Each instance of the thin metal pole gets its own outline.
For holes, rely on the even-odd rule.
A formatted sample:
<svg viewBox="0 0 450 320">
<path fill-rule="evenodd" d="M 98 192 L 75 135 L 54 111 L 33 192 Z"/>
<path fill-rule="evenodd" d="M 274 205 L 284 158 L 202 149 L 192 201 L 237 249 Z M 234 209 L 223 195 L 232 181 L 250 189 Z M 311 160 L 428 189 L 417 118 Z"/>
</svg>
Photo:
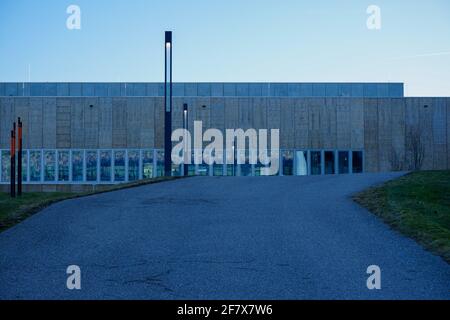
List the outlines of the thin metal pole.
<svg viewBox="0 0 450 320">
<path fill-rule="evenodd" d="M 186 163 L 187 155 L 186 156 L 187 149 L 186 151 L 187 147 L 188 144 L 186 140 L 187 138 L 185 133 L 184 142 L 184 149 L 183 147 L 184 153 L 184 161 L 183 159 L 184 168 L 183 166 L 184 176 L 188 176 L 188 164 Z M 184 104 L 183 107 L 183 129 L 188 130 L 188 104 Z"/>
<path fill-rule="evenodd" d="M 20 116 L 18 119 L 18 173 L 17 171 L 18 177 L 18 181 L 17 192 L 18 196 L 22 196 L 22 122 Z"/>
<path fill-rule="evenodd" d="M 16 195 L 15 188 L 15 141 L 16 123 L 14 121 L 13 129 L 11 132 L 11 140 L 10 161 L 10 188 L 11 196 L 13 199 Z"/>
<path fill-rule="evenodd" d="M 165 176 L 171 176 L 172 167 L 171 154 L 172 144 L 171 140 L 172 126 L 172 64 L 172 31 L 166 31 L 165 34 L 165 100 L 165 123 L 164 162 L 164 166 Z"/>
</svg>

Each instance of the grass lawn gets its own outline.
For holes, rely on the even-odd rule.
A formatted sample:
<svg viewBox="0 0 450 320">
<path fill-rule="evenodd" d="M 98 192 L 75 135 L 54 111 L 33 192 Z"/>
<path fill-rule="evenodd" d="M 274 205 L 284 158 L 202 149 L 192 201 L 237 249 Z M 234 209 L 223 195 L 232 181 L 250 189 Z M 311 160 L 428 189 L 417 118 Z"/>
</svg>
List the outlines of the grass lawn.
<svg viewBox="0 0 450 320">
<path fill-rule="evenodd" d="M 131 183 L 116 185 L 97 191 L 82 193 L 42 192 L 23 193 L 22 197 L 11 198 L 8 193 L 0 193 L 0 232 L 22 221 L 28 217 L 53 203 L 64 200 L 100 193 L 107 192 L 149 184 L 178 179 L 182 177 L 159 177 Z"/>
<path fill-rule="evenodd" d="M 429 250 L 441 256 L 450 264 L 450 171 L 423 171 L 409 174 L 400 178 L 366 190 L 354 196 L 354 200 L 381 218 L 394 229 L 412 238 Z"/>
</svg>

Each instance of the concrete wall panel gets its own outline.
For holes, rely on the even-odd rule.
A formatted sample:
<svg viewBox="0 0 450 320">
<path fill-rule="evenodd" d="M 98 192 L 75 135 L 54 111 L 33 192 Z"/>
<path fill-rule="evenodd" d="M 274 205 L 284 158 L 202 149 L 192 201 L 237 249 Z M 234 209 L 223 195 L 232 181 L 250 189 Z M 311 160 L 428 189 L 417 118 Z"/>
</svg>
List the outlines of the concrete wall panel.
<svg viewBox="0 0 450 320">
<path fill-rule="evenodd" d="M 362 84 L 353 83 L 352 85 L 351 83 L 351 94 L 349 94 L 353 97 L 363 97 L 364 95 L 364 85 Z"/>
<path fill-rule="evenodd" d="M 350 109 L 351 117 L 351 149 L 364 149 L 364 138 L 365 134 L 364 133 L 365 129 L 364 124 L 364 98 L 352 98 L 350 104 L 351 102 L 351 111 Z"/>
<path fill-rule="evenodd" d="M 317 97 L 325 97 L 326 95 L 326 85 L 322 83 L 314 83 L 312 86 L 312 96 Z"/>
<path fill-rule="evenodd" d="M 0 147 L 6 149 L 10 149 L 10 133 L 13 127 L 14 115 L 14 99 L 10 98 L 0 98 Z"/>
<path fill-rule="evenodd" d="M 82 96 L 82 84 L 80 83 L 69 83 L 69 95 L 74 97 L 78 97 Z"/>
<path fill-rule="evenodd" d="M 245 97 L 249 96 L 249 84 L 247 83 L 237 83 L 236 86 L 236 95 L 240 97 Z"/>
<path fill-rule="evenodd" d="M 341 99 L 337 99 L 336 108 L 336 148 L 344 150 L 351 148 L 351 131 L 352 127 L 351 118 L 351 99 L 343 98 L 339 98 Z"/>
<path fill-rule="evenodd" d="M 447 133 L 446 122 L 447 116 L 446 103 L 445 98 L 433 98 L 432 105 L 433 103 L 433 117 L 432 122 L 433 146 L 434 151 L 433 154 L 433 169 L 446 169 L 447 165 Z"/>
<path fill-rule="evenodd" d="M 142 98 L 141 101 L 141 112 L 142 116 L 141 131 L 141 139 L 140 137 L 141 148 L 150 148 L 154 147 L 155 143 L 154 141 L 155 137 L 155 114 L 154 99 L 148 98 Z"/>
<path fill-rule="evenodd" d="M 239 128 L 246 130 L 253 127 L 252 123 L 253 121 L 253 110 L 251 104 L 251 99 L 247 98 L 239 98 Z"/>
<path fill-rule="evenodd" d="M 309 148 L 309 121 L 308 106 L 307 99 L 296 99 L 295 102 L 294 112 L 295 130 L 295 147 L 301 149 L 305 149 Z"/>
<path fill-rule="evenodd" d="M 326 96 L 329 97 L 335 97 L 339 96 L 339 85 L 336 83 L 331 83 L 326 86 Z"/>
<path fill-rule="evenodd" d="M 113 98 L 112 103 L 112 121 L 113 125 L 112 130 L 112 144 L 113 148 L 123 148 L 127 146 L 127 122 L 128 124 L 127 99 L 125 98 Z"/>
<path fill-rule="evenodd" d="M 295 144 L 295 112 L 294 99 L 288 98 L 280 99 L 281 124 L 280 133 L 280 147 L 283 149 L 290 149 L 294 148 Z"/>
<path fill-rule="evenodd" d="M 267 99 L 263 98 L 254 98 L 252 99 L 253 111 L 253 125 L 255 129 L 267 129 Z"/>
<path fill-rule="evenodd" d="M 57 84 L 55 83 L 45 83 L 43 87 L 44 90 L 43 95 L 43 96 L 50 97 L 56 97 L 57 95 Z"/>
<path fill-rule="evenodd" d="M 85 130 L 84 115 L 84 105 L 86 99 L 82 98 L 71 99 L 71 148 L 78 148 L 83 149 L 85 146 L 84 134 Z"/>
<path fill-rule="evenodd" d="M 84 104 L 83 106 L 84 110 L 83 114 L 84 118 L 84 128 L 85 130 L 84 135 L 85 143 L 86 148 L 98 148 L 99 144 L 99 128 L 98 124 L 99 120 L 99 98 L 88 98 L 84 100 Z"/>
<path fill-rule="evenodd" d="M 425 170 L 429 170 L 433 169 L 434 163 L 433 137 L 433 114 L 434 110 L 433 101 L 431 98 L 425 98 L 420 100 L 419 109 L 420 129 L 422 138 L 422 142 L 424 146 L 425 152 L 422 169 Z"/>
<path fill-rule="evenodd" d="M 288 87 L 287 83 L 271 83 L 270 86 L 270 93 L 269 91 L 270 96 L 279 97 L 284 97 L 288 96 Z"/>
<path fill-rule="evenodd" d="M 224 91 L 223 84 L 221 83 L 212 83 L 211 86 L 211 96 L 216 97 L 222 97 L 224 95 Z"/>
<path fill-rule="evenodd" d="M 141 103 L 141 98 L 132 98 L 127 100 L 127 104 L 126 108 L 127 116 L 127 120 L 126 124 L 127 136 L 126 134 L 127 139 L 126 146 L 129 148 L 139 148 L 140 144 L 141 131 L 142 117 L 141 110 L 142 112 Z"/>
<path fill-rule="evenodd" d="M 192 97 L 197 96 L 198 96 L 198 88 L 196 83 L 186 83 L 185 86 L 185 95 L 189 97 L 192 96 Z"/>
<path fill-rule="evenodd" d="M 47 148 L 51 149 L 56 148 L 56 98 L 45 97 L 43 100 L 43 148 Z"/>
<path fill-rule="evenodd" d="M 57 86 L 57 96 L 60 97 L 64 97 L 69 96 L 69 84 L 67 83 L 58 83 Z"/>
<path fill-rule="evenodd" d="M 313 88 L 312 83 L 301 83 L 300 86 L 300 93 L 302 97 L 312 97 L 313 95 Z"/>
<path fill-rule="evenodd" d="M 59 98 L 57 99 L 56 114 L 56 147 L 59 149 L 69 149 L 71 146 L 71 99 Z"/>
<path fill-rule="evenodd" d="M 320 129 L 321 139 L 323 144 L 323 148 L 332 149 L 336 149 L 336 137 L 337 133 L 336 120 L 336 104 L 337 98 L 325 98 L 325 104 L 321 105 L 320 110 Z"/>
<path fill-rule="evenodd" d="M 378 151 L 378 108 L 376 99 L 369 99 L 365 98 L 364 101 L 364 150 L 365 148 L 364 166 L 365 170 L 369 172 L 376 172 L 379 170 Z"/>
<path fill-rule="evenodd" d="M 450 169 L 450 98 L 445 98 L 446 102 L 447 118 L 446 124 L 447 134 L 447 169 Z"/>
<path fill-rule="evenodd" d="M 225 83 L 223 84 L 224 92 L 224 96 L 236 96 L 236 84 L 234 83 Z"/>
<path fill-rule="evenodd" d="M 197 85 L 198 95 L 199 96 L 210 96 L 211 94 L 211 87 L 209 83 L 200 83 Z"/>
<path fill-rule="evenodd" d="M 405 101 L 402 99 L 398 99 L 394 98 L 396 99 L 391 99 L 391 105 L 392 133 L 392 147 L 390 156 L 391 160 L 392 170 L 406 170 L 405 153 L 405 133 L 406 129 L 405 124 Z"/>
<path fill-rule="evenodd" d="M 321 134 L 321 125 L 320 127 L 321 119 L 320 120 L 321 113 L 321 109 L 323 105 L 325 105 L 325 98 L 313 98 L 307 100 L 308 102 L 309 129 L 309 144 L 311 148 L 322 148 L 323 140 Z"/>
<path fill-rule="evenodd" d="M 133 90 L 133 91 L 132 95 L 135 96 L 142 97 L 146 96 L 146 84 L 144 83 L 134 83 Z"/>
<path fill-rule="evenodd" d="M 212 128 L 216 128 L 220 130 L 224 133 L 225 127 L 225 99 L 223 98 L 211 98 L 211 114 L 210 112 L 211 120 L 211 126 Z"/>
<path fill-rule="evenodd" d="M 42 148 L 43 144 L 43 103 L 42 98 L 32 97 L 29 102 L 30 106 L 29 119 L 29 147 L 38 149 Z"/>
<path fill-rule="evenodd" d="M 155 108 L 154 113 L 155 111 L 155 147 L 163 149 L 164 147 L 164 115 L 165 117 L 164 111 L 165 113 L 164 104 L 164 98 L 156 98 L 154 104 Z"/>
<path fill-rule="evenodd" d="M 259 97 L 262 96 L 263 89 L 263 85 L 259 83 L 250 83 L 248 86 L 249 96 L 255 97 Z"/>
<path fill-rule="evenodd" d="M 18 87 L 18 83 L 5 83 L 5 96 L 18 96 L 19 91 Z"/>
<path fill-rule="evenodd" d="M 419 104 L 420 98 L 406 98 L 405 101 L 405 161 L 406 169 L 412 169 L 413 157 L 413 153 L 411 148 L 412 138 L 414 132 L 419 131 Z"/>
<path fill-rule="evenodd" d="M 384 98 L 382 99 L 378 99 L 378 148 L 379 170 L 382 172 L 386 172 L 391 170 L 392 164 L 391 149 L 392 151 L 392 129 L 391 106 L 391 99 Z"/>
<path fill-rule="evenodd" d="M 280 99 L 278 98 L 270 98 L 268 99 L 267 112 L 267 119 L 268 129 L 280 129 L 281 127 L 281 120 L 280 103 Z"/>
<path fill-rule="evenodd" d="M 173 97 L 181 97 L 185 95 L 184 92 L 184 84 L 180 83 L 173 83 L 173 89 L 172 87 L 173 93 Z"/>
<path fill-rule="evenodd" d="M 108 97 L 100 97 L 99 100 L 98 112 L 99 124 L 98 122 L 99 130 L 98 134 L 99 136 L 99 148 L 106 148 L 104 149 L 112 148 L 112 132 L 113 128 L 112 113 L 113 115 L 112 108 L 112 104 L 113 98 Z"/>
<path fill-rule="evenodd" d="M 107 85 L 108 95 L 110 97 L 119 97 L 121 92 L 121 87 L 120 83 L 110 83 Z"/>
</svg>

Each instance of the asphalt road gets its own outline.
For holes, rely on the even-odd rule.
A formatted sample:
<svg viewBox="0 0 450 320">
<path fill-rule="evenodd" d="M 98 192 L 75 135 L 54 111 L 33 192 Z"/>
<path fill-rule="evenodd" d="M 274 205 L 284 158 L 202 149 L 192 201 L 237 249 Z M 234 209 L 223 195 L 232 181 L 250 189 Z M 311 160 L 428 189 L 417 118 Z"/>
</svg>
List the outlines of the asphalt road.
<svg viewBox="0 0 450 320">
<path fill-rule="evenodd" d="M 22 223 L 0 234 L 0 299 L 272 299 L 450 299 L 450 265 L 423 249 L 413 241 L 392 230 L 367 211 L 351 201 L 349 195 L 368 186 L 394 177 L 399 174 L 364 174 L 358 175 L 295 177 L 198 177 L 151 185 L 62 202 L 51 206 Z M 81 290 L 68 290 L 66 286 L 66 267 L 77 264 L 81 269 Z M 381 290 L 368 290 L 366 269 L 370 264 L 381 267 Z"/>
</svg>

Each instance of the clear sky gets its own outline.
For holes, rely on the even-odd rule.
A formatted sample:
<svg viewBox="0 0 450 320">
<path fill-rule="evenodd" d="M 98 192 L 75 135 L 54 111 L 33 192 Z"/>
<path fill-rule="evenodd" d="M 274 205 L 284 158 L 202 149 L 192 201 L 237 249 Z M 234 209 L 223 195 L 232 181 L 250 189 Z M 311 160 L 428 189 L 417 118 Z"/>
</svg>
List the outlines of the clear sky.
<svg viewBox="0 0 450 320">
<path fill-rule="evenodd" d="M 450 96 L 450 0 L 309 0 L 51 0 L 0 0 L 0 81 L 111 81 L 150 82 L 163 81 L 163 52 L 164 30 L 174 31 L 173 73 L 174 81 L 218 81 L 325 82 L 329 81 L 344 82 L 404 82 L 406 96 Z M 67 7 L 73 3 L 81 8 L 81 30 L 70 30 L 66 27 Z M 381 8 L 381 30 L 369 30 L 366 25 L 368 6 L 373 4 Z"/>
</svg>

